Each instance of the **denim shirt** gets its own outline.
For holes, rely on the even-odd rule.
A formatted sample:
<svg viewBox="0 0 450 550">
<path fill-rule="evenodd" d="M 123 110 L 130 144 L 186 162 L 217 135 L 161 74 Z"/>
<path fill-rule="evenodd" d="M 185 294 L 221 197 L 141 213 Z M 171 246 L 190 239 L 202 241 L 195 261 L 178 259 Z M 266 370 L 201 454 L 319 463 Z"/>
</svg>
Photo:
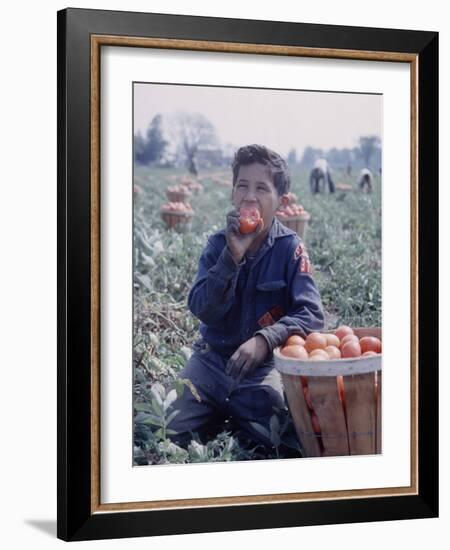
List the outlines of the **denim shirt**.
<svg viewBox="0 0 450 550">
<path fill-rule="evenodd" d="M 200 332 L 204 340 L 216 351 L 222 355 L 229 356 L 243 343 L 256 334 L 264 336 L 270 351 L 283 343 L 293 333 L 304 335 L 323 328 L 324 317 L 319 293 L 312 277 L 308 255 L 300 238 L 291 230 L 285 227 L 275 217 L 268 234 L 254 258 L 244 257 L 239 266 L 235 263 L 227 246 L 224 229 L 209 237 L 207 244 L 200 258 L 197 275 L 188 297 L 188 308 L 201 321 Z"/>
</svg>

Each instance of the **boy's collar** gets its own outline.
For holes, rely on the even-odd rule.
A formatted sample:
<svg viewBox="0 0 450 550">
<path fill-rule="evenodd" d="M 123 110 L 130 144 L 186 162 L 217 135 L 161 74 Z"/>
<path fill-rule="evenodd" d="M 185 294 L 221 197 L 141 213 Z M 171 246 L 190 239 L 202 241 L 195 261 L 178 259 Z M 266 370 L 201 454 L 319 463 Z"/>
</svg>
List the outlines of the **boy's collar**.
<svg viewBox="0 0 450 550">
<path fill-rule="evenodd" d="M 275 239 L 278 238 L 283 237 L 287 235 L 297 235 L 294 231 L 282 225 L 278 218 L 274 217 L 271 226 L 270 230 L 267 237 L 267 243 L 269 246 L 273 246 Z"/>
<path fill-rule="evenodd" d="M 276 239 L 289 235 L 297 234 L 290 229 L 282 225 L 276 217 L 273 218 L 270 229 L 265 239 L 261 244 L 259 248 L 254 255 L 253 266 L 255 266 L 259 261 L 265 255 L 268 250 L 272 248 Z"/>
</svg>

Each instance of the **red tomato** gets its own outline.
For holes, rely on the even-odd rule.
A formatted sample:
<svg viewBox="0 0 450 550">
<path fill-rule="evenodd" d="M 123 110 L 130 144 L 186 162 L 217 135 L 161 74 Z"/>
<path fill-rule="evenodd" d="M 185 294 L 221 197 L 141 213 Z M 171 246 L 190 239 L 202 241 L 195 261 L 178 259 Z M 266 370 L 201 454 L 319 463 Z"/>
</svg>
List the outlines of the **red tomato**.
<svg viewBox="0 0 450 550">
<path fill-rule="evenodd" d="M 308 360 L 308 354 L 306 350 L 303 346 L 297 345 L 290 345 L 283 347 L 281 350 L 281 354 L 287 357 L 293 358 L 301 360 Z"/>
<path fill-rule="evenodd" d="M 340 339 L 334 334 L 326 333 L 325 336 L 327 340 L 327 344 L 328 346 L 332 346 L 339 347 L 340 345 Z"/>
<path fill-rule="evenodd" d="M 291 335 L 286 341 L 285 346 L 295 345 L 299 345 L 304 346 L 305 342 L 305 341 L 300 335 L 294 334 L 295 335 Z"/>
<path fill-rule="evenodd" d="M 341 357 L 341 353 L 338 347 L 331 345 L 330 345 L 326 347 L 324 351 L 327 353 L 330 359 L 340 359 Z"/>
<path fill-rule="evenodd" d="M 378 338 L 374 337 L 366 336 L 368 337 L 363 337 L 360 339 L 360 343 L 362 352 L 371 351 L 375 352 L 376 353 L 381 353 L 381 351 L 382 347 L 381 342 Z"/>
<path fill-rule="evenodd" d="M 288 205 L 285 209 L 286 216 L 289 217 L 293 216 L 294 214 L 294 213 L 293 209 L 289 206 Z"/>
<path fill-rule="evenodd" d="M 294 193 L 290 192 L 286 194 L 289 201 L 289 204 L 294 204 L 296 202 L 297 198 L 297 197 Z"/>
<path fill-rule="evenodd" d="M 239 214 L 240 227 L 239 229 L 241 233 L 246 234 L 254 232 L 258 226 L 261 220 L 260 211 L 256 208 L 241 208 Z"/>
<path fill-rule="evenodd" d="M 378 373 L 379 372 L 375 371 L 374 376 L 374 397 L 377 402 L 379 395 L 379 386 Z"/>
<path fill-rule="evenodd" d="M 320 425 L 319 420 L 316 414 L 313 412 L 311 415 L 312 426 L 313 430 L 316 434 L 320 434 L 321 433 L 321 429 Z"/>
<path fill-rule="evenodd" d="M 327 345 L 327 340 L 325 335 L 317 332 L 311 332 L 307 337 L 305 343 L 305 348 L 309 353 L 315 349 L 324 349 Z"/>
<path fill-rule="evenodd" d="M 341 350 L 342 358 L 347 358 L 360 357 L 361 355 L 361 348 L 358 342 L 352 341 L 350 341 L 343 345 Z"/>
<path fill-rule="evenodd" d="M 308 385 L 308 381 L 307 377 L 303 376 L 300 376 L 300 379 L 302 387 L 303 394 L 308 408 L 311 412 L 313 409 L 312 403 L 310 397 Z"/>
<path fill-rule="evenodd" d="M 353 334 L 353 331 L 349 326 L 343 325 L 339 327 L 338 327 L 335 332 L 336 336 L 341 340 L 343 339 L 343 337 L 349 334 Z"/>
<path fill-rule="evenodd" d="M 330 358 L 326 351 L 323 349 L 314 349 L 309 355 L 309 360 L 312 361 L 318 361 L 329 360 Z"/>
<path fill-rule="evenodd" d="M 300 380 L 303 388 L 308 387 L 308 381 L 307 377 L 300 375 Z"/>
<path fill-rule="evenodd" d="M 340 347 L 342 348 L 347 342 L 353 341 L 357 343 L 359 343 L 359 338 L 354 334 L 347 334 L 342 338 Z"/>
<path fill-rule="evenodd" d="M 338 376 L 337 377 L 337 386 L 338 390 L 339 398 L 344 407 L 345 405 L 345 395 L 344 380 L 342 375 Z"/>
<path fill-rule="evenodd" d="M 303 387 L 303 392 L 306 404 L 309 410 L 312 411 L 314 410 L 313 407 L 310 397 L 309 390 L 308 386 L 304 386 L 306 387 Z"/>
</svg>

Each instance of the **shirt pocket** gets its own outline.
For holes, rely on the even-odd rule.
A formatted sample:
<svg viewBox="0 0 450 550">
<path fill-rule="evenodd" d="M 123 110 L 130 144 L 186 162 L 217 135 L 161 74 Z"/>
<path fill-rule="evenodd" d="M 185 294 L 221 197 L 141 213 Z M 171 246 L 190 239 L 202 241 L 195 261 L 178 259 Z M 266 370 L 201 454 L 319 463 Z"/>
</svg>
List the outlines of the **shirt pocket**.
<svg viewBox="0 0 450 550">
<path fill-rule="evenodd" d="M 256 289 L 259 291 L 268 292 L 274 292 L 279 291 L 287 286 L 287 285 L 286 281 L 282 280 L 276 280 L 272 281 L 268 281 L 263 283 L 260 283 L 256 285 Z"/>
</svg>

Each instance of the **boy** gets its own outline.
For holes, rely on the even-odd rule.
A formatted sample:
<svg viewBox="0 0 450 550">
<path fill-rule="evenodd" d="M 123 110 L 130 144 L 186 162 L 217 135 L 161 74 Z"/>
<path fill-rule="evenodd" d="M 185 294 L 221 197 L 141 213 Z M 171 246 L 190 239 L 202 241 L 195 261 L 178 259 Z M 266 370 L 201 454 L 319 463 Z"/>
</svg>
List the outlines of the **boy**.
<svg viewBox="0 0 450 550">
<path fill-rule="evenodd" d="M 312 278 L 308 256 L 299 237 L 275 218 L 275 213 L 279 206 L 287 204 L 290 181 L 286 164 L 279 155 L 263 146 L 251 145 L 238 149 L 233 162 L 232 210 L 227 215 L 227 227 L 211 236 L 200 258 L 198 272 L 188 298 L 188 308 L 201 321 L 200 328 L 201 338 L 193 345 L 193 354 L 180 376 L 191 380 L 201 397 L 199 403 L 188 389 L 173 405 L 179 413 L 169 426 L 178 433 L 171 438 L 181 445 L 186 445 L 192 438 L 192 431 L 202 435 L 211 426 L 231 417 L 236 425 L 253 441 L 271 448 L 271 441 L 251 423 L 261 424 L 270 432 L 269 423 L 275 411 L 286 414 L 281 378 L 273 366 L 272 351 L 294 333 L 303 335 L 323 328 L 323 314 L 318 291 Z M 240 232 L 239 209 L 258 208 L 261 219 L 253 232 L 244 234 Z"/>
</svg>

